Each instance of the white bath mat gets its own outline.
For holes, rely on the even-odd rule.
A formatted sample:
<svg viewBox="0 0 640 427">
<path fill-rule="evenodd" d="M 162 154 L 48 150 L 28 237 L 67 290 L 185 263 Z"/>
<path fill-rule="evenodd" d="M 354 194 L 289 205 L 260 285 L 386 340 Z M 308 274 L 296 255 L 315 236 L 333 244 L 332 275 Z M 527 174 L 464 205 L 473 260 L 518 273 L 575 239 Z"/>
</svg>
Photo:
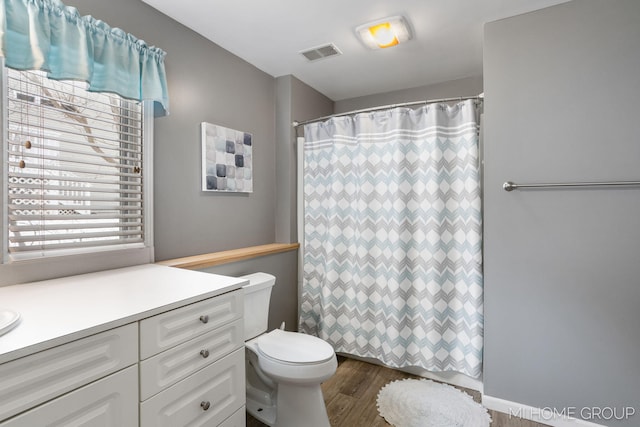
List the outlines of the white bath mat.
<svg viewBox="0 0 640 427">
<path fill-rule="evenodd" d="M 378 392 L 377 403 L 379 413 L 389 423 L 396 427 L 489 427 L 491 419 L 485 407 L 476 402 L 467 394 L 451 386 L 424 379 L 407 379 L 390 382 Z"/>
</svg>

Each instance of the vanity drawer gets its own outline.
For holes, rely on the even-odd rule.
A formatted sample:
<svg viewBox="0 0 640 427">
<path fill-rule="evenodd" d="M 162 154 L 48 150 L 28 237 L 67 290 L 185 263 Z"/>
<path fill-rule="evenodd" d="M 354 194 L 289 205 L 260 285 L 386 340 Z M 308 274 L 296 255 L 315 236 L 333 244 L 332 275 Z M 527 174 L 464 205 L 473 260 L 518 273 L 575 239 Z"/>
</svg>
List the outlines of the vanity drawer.
<svg viewBox="0 0 640 427">
<path fill-rule="evenodd" d="M 241 348 L 140 404 L 140 427 L 171 427 L 187 425 L 192 426 L 217 426 L 237 411 L 245 402 L 244 348 Z"/>
<path fill-rule="evenodd" d="M 241 289 L 183 307 L 140 321 L 140 358 L 143 360 L 170 348 L 203 334 L 232 321 L 243 317 L 243 294 Z"/>
<path fill-rule="evenodd" d="M 0 423 L 0 427 L 30 427 L 47 425 L 48 426 L 96 426 L 115 427 L 136 426 L 138 421 L 138 405 L 136 399 L 138 379 L 137 366 L 132 366 L 122 371 L 118 372 L 33 409 L 4 422 Z"/>
<path fill-rule="evenodd" d="M 140 364 L 140 375 L 141 381 L 140 400 L 143 401 L 210 364 L 220 358 L 239 348 L 244 346 L 243 336 L 244 332 L 243 319 L 239 319 L 221 327 L 143 361 Z"/>
<path fill-rule="evenodd" d="M 126 367 L 137 363 L 138 357 L 137 345 L 138 337 L 136 324 L 131 324 L 107 331 L 5 363 L 0 366 L 0 421 L 25 410 Z"/>
</svg>

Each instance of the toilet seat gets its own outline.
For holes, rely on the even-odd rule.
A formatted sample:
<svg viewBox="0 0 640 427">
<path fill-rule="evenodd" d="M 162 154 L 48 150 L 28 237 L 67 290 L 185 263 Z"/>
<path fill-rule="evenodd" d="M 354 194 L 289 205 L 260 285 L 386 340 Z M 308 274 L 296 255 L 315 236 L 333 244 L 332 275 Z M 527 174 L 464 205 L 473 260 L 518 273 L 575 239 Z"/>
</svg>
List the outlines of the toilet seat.
<svg viewBox="0 0 640 427">
<path fill-rule="evenodd" d="M 258 352 L 264 357 L 276 362 L 299 365 L 320 364 L 335 358 L 335 353 L 333 347 L 325 341 L 317 337 L 301 333 L 291 332 L 278 329 L 259 336 L 255 341 Z"/>
</svg>

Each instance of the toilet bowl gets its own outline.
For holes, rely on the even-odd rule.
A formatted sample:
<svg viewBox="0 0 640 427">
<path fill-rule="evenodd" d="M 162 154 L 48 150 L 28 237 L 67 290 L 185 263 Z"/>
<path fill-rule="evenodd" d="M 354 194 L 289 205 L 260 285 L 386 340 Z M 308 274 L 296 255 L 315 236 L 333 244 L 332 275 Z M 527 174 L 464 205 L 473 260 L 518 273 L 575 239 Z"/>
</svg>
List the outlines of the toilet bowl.
<svg viewBox="0 0 640 427">
<path fill-rule="evenodd" d="M 247 412 L 265 424 L 277 427 L 330 427 L 320 384 L 332 376 L 337 368 L 337 359 L 333 348 L 325 340 L 309 335 L 277 329 L 267 333 L 268 307 L 272 288 L 276 278 L 263 272 L 241 277 L 249 280 L 249 284 L 243 288 L 245 295 L 245 335 Z"/>
</svg>

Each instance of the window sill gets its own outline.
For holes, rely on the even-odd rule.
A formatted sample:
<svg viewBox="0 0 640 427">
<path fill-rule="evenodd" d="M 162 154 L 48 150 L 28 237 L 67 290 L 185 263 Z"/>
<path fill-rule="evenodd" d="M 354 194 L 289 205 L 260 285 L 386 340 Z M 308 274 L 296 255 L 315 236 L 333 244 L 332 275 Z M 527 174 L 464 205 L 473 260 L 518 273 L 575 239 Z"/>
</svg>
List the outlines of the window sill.
<svg viewBox="0 0 640 427">
<path fill-rule="evenodd" d="M 200 269 L 212 266 L 230 263 L 243 260 L 279 253 L 297 250 L 299 247 L 299 243 L 274 243 L 263 245 L 243 248 L 192 256 L 161 261 L 156 263 L 162 265 L 187 269 Z"/>
</svg>

